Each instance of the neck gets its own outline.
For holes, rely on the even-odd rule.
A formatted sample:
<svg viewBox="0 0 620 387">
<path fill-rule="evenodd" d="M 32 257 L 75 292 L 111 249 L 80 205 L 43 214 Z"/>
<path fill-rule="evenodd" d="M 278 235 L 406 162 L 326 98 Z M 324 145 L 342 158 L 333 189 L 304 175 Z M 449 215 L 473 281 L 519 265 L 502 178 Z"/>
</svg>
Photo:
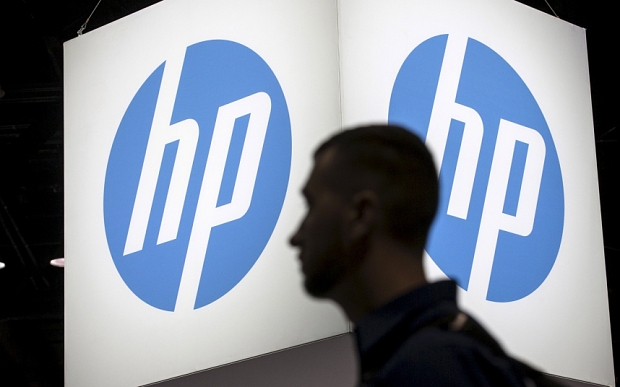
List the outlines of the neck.
<svg viewBox="0 0 620 387">
<path fill-rule="evenodd" d="M 366 254 L 361 261 L 357 270 L 330 292 L 329 297 L 340 305 L 349 319 L 355 323 L 364 315 L 388 303 L 401 295 L 421 286 L 427 283 L 422 264 L 422 249 L 414 249 L 386 238 L 378 238 L 374 240 Z"/>
</svg>

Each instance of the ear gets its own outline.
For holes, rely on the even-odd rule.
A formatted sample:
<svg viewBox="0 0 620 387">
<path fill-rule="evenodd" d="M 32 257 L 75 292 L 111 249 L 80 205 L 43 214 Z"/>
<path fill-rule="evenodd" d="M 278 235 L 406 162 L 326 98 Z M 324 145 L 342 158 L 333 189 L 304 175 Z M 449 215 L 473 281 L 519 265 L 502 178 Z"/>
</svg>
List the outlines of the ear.
<svg viewBox="0 0 620 387">
<path fill-rule="evenodd" d="M 346 223 L 345 234 L 349 242 L 353 243 L 372 234 L 378 226 L 381 214 L 381 209 L 379 197 L 373 190 L 365 189 L 354 194 L 349 203 L 346 214 Z"/>
</svg>

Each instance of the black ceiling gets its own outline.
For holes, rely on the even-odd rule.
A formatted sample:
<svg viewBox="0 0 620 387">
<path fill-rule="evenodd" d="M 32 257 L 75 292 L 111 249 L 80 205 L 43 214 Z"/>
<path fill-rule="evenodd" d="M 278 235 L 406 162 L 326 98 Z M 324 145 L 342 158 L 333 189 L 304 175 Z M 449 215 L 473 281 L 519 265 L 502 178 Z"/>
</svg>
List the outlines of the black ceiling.
<svg viewBox="0 0 620 387">
<path fill-rule="evenodd" d="M 1 0 L 0 5 L 0 86 L 5 94 L 0 100 L 0 261 L 6 264 L 0 275 L 0 385 L 62 385 L 63 271 L 48 264 L 52 258 L 64 257 L 63 244 L 63 123 L 62 43 L 75 37 L 99 0 Z M 615 30 L 617 12 L 607 3 L 583 0 L 525 0 L 521 2 L 552 15 L 551 6 L 560 18 L 586 28 L 594 118 L 594 123 L 610 305 L 612 320 L 617 326 L 617 289 L 619 238 L 618 225 L 618 133 L 617 129 L 619 108 L 618 89 L 618 34 Z M 85 28 L 85 33 L 157 2 L 152 0 L 102 0 Z"/>
</svg>

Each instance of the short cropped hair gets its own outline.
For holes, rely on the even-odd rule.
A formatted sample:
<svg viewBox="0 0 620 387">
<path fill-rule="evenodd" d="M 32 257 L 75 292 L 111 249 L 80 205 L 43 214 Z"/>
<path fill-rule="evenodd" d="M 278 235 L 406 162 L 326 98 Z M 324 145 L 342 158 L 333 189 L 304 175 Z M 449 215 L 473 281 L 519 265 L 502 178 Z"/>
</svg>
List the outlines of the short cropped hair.
<svg viewBox="0 0 620 387">
<path fill-rule="evenodd" d="M 327 140 L 315 151 L 315 159 L 328 149 L 332 148 L 336 150 L 336 165 L 341 171 L 341 190 L 349 190 L 343 184 L 353 184 L 355 190 L 370 188 L 374 190 L 381 200 L 385 215 L 384 220 L 389 235 L 400 242 L 410 246 L 424 247 L 429 229 L 437 210 L 439 190 L 436 168 L 432 156 L 422 140 L 412 132 L 402 127 L 391 125 L 370 125 L 351 129 L 340 132 Z"/>
</svg>

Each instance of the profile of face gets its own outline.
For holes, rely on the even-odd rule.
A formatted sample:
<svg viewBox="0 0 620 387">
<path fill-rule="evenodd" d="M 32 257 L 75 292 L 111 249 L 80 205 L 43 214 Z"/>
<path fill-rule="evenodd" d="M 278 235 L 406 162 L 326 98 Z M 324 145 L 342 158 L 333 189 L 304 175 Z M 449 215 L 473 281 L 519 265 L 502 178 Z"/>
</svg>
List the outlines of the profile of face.
<svg viewBox="0 0 620 387">
<path fill-rule="evenodd" d="M 300 249 L 299 257 L 304 278 L 304 286 L 308 293 L 316 297 L 329 297 L 330 292 L 343 278 L 348 273 L 347 252 L 345 241 L 345 219 L 346 203 L 343 197 L 334 190 L 328 183 L 334 156 L 333 149 L 328 149 L 316 158 L 314 167 L 304 187 L 302 192 L 307 203 L 307 212 L 297 230 L 290 239 L 290 244 Z"/>
</svg>

